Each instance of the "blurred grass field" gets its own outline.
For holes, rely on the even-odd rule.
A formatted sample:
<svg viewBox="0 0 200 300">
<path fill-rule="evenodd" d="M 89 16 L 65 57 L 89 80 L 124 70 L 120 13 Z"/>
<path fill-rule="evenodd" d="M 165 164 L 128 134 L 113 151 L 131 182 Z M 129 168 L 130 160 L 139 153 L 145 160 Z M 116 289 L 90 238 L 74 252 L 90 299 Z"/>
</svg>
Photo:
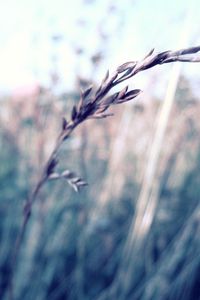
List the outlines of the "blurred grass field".
<svg viewBox="0 0 200 300">
<path fill-rule="evenodd" d="M 40 177 L 41 172 L 54 146 L 56 137 L 62 126 L 62 117 L 69 119 L 74 104 L 79 104 L 80 88 L 85 89 L 91 83 L 97 88 L 107 68 L 112 69 L 129 60 L 139 60 L 153 45 L 158 51 L 198 45 L 199 41 L 199 4 L 197 0 L 188 1 L 170 0 L 164 5 L 159 1 L 104 1 L 93 0 L 63 1 L 23 1 L 1 2 L 0 16 L 1 24 L 0 42 L 1 46 L 0 68 L 0 300 L 200 300 L 200 125 L 199 64 L 180 64 L 188 67 L 162 65 L 141 74 L 128 82 L 130 88 L 142 88 L 143 94 L 126 104 L 113 106 L 110 110 L 115 116 L 100 120 L 89 120 L 80 125 L 64 143 L 59 151 L 59 165 L 55 167 L 61 172 L 67 169 L 74 172 L 89 184 L 76 193 L 65 179 L 48 181 L 42 188 L 32 208 L 31 215 L 14 264 L 13 257 L 16 247 L 16 241 L 22 227 L 24 207 Z"/>
<path fill-rule="evenodd" d="M 151 98 L 145 101 L 145 94 L 134 103 L 114 109 L 115 117 L 104 120 L 96 121 L 91 120 L 82 125 L 63 146 L 60 152 L 61 162 L 58 168 L 74 170 L 90 184 L 77 195 L 65 181 L 49 182 L 42 190 L 34 207 L 15 267 L 13 280 L 16 300 L 26 299 L 28 300 L 93 299 L 151 299 L 194 300 L 200 297 L 199 281 L 200 247 L 199 229 L 200 213 L 199 201 L 200 191 L 200 127 L 199 123 L 200 107 L 199 99 L 194 94 L 187 78 L 180 77 L 163 140 L 155 174 L 152 181 L 150 198 L 156 197 L 155 207 L 151 210 L 148 205 L 142 216 L 143 220 L 139 229 L 137 239 L 131 235 L 132 225 L 141 211 L 137 210 L 140 192 L 144 184 L 144 177 L 148 164 L 149 154 L 158 124 L 156 121 L 162 104 L 162 99 Z M 36 181 L 41 168 L 53 144 L 62 114 L 66 114 L 77 100 L 77 92 L 56 96 L 49 90 L 40 87 L 31 97 L 13 97 L 1 99 L 0 140 L 1 147 L 0 158 L 0 174 L 0 299 L 7 299 L 8 285 L 13 247 L 22 222 L 23 205 Z M 150 226 L 146 225 L 151 218 Z M 148 230 L 144 233 L 146 226 Z"/>
</svg>

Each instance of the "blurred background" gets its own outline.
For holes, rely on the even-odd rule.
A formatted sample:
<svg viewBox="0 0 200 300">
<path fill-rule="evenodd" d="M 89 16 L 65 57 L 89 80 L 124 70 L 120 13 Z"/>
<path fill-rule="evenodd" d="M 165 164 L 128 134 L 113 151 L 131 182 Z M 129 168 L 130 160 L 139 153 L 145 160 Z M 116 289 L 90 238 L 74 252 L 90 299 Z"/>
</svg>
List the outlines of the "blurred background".
<svg viewBox="0 0 200 300">
<path fill-rule="evenodd" d="M 200 150 L 200 98 L 199 94 L 200 74 L 200 64 L 178 63 L 159 66 L 138 75 L 127 82 L 130 87 L 143 89 L 143 93 L 131 102 L 111 109 L 115 116 L 104 120 L 91 120 L 81 125 L 59 150 L 60 162 L 58 168 L 62 171 L 66 169 L 73 171 L 89 183 L 77 194 L 64 180 L 47 183 L 41 191 L 34 205 L 13 273 L 13 300 L 59 300 L 63 299 L 76 300 L 140 300 L 176 300 L 200 299 Z M 24 204 L 34 187 L 51 150 L 61 126 L 63 116 L 69 116 L 73 105 L 79 101 L 80 89 L 92 84 L 97 87 L 107 70 L 111 71 L 127 61 L 141 59 L 153 48 L 158 52 L 200 45 L 200 13 L 198 0 L 149 1 L 145 0 L 56 0 L 0 0 L 0 149 L 0 299 L 9 299 L 9 279 L 12 267 L 11 259 L 16 239 L 22 225 Z"/>
</svg>

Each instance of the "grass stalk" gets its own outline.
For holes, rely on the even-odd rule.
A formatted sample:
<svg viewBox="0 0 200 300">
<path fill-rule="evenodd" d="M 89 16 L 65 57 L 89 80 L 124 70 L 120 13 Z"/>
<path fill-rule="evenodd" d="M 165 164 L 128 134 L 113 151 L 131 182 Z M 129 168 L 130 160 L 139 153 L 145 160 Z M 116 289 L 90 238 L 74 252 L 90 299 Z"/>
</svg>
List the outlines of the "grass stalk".
<svg viewBox="0 0 200 300">
<path fill-rule="evenodd" d="M 48 180 L 62 179 L 66 179 L 76 192 L 82 187 L 86 185 L 86 183 L 74 173 L 67 170 L 61 173 L 56 172 L 56 166 L 59 164 L 58 151 L 63 143 L 79 125 L 89 119 L 103 119 L 112 115 L 106 111 L 113 105 L 122 104 L 135 98 L 142 93 L 140 89 L 129 90 L 127 86 L 120 91 L 110 95 L 110 92 L 112 88 L 136 75 L 138 73 L 158 65 L 175 62 L 200 62 L 200 57 L 193 54 L 200 52 L 200 46 L 174 51 L 167 51 L 155 54 L 153 49 L 141 60 L 128 62 L 118 67 L 114 73 L 110 75 L 108 71 L 98 88 L 96 89 L 92 86 L 81 92 L 79 104 L 72 107 L 70 122 L 63 118 L 62 123 L 62 128 L 59 134 L 54 148 L 42 170 L 38 181 L 24 207 L 23 219 L 20 231 L 15 244 L 11 261 L 11 270 L 9 282 L 9 290 L 10 300 L 14 299 L 14 294 L 13 277 L 20 248 L 30 219 L 33 206 L 41 189 Z"/>
</svg>

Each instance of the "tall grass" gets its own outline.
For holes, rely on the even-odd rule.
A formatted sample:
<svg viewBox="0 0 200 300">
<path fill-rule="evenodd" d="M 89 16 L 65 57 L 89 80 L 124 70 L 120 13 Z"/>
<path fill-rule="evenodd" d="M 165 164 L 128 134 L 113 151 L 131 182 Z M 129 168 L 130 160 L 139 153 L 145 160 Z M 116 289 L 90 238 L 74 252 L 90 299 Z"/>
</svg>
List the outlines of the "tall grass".
<svg viewBox="0 0 200 300">
<path fill-rule="evenodd" d="M 184 284 L 188 274 L 192 274 L 194 279 L 191 283 L 190 292 L 195 290 L 197 266 L 199 262 L 198 254 L 195 259 L 191 259 L 191 252 L 196 253 L 199 248 L 199 241 L 196 229 L 193 224 L 198 224 L 199 209 L 196 204 L 187 218 L 186 225 L 176 227 L 180 231 L 179 238 L 166 238 L 166 251 L 155 242 L 154 230 L 150 231 L 150 227 L 156 226 L 156 214 L 158 207 L 158 198 L 160 191 L 157 186 L 150 196 L 157 200 L 144 204 L 145 194 L 150 194 L 149 187 L 153 185 L 154 171 L 151 167 L 156 165 L 157 155 L 155 150 L 158 142 L 161 147 L 162 132 L 158 126 L 158 132 L 147 169 L 146 188 L 144 184 L 137 206 L 130 203 L 118 203 L 118 208 L 123 211 L 121 216 L 110 207 L 101 220 L 93 218 L 94 212 L 94 202 L 80 201 L 78 195 L 69 203 L 62 202 L 58 204 L 50 197 L 44 202 L 46 191 L 53 188 L 57 198 L 69 196 L 70 191 L 63 192 L 63 183 L 65 179 L 76 192 L 87 183 L 72 171 L 62 167 L 61 147 L 65 141 L 67 142 L 73 131 L 88 119 L 101 119 L 111 116 L 107 111 L 111 105 L 120 104 L 133 99 L 142 92 L 138 89 L 129 91 L 127 87 L 113 94 L 109 94 L 113 87 L 141 72 L 157 65 L 179 61 L 188 62 L 199 62 L 199 57 L 192 55 L 200 50 L 200 46 L 176 51 L 167 51 L 155 55 L 152 50 L 143 60 L 125 63 L 121 66 L 110 76 L 108 71 L 99 87 L 90 87 L 81 93 L 79 104 L 73 106 L 69 122 L 66 118 L 62 119 L 61 126 L 54 147 L 47 160 L 42 167 L 33 189 L 30 193 L 24 188 L 23 195 L 29 193 L 24 208 L 22 224 L 19 230 L 12 228 L 11 218 L 7 216 L 8 225 L 3 229 L 2 242 L 7 238 L 3 235 L 7 235 L 8 245 L 4 246 L 10 251 L 2 250 L 3 258 L 1 264 L 3 283 L 1 287 L 2 298 L 7 296 L 8 291 L 10 299 L 130 299 L 174 299 L 179 299 L 182 292 L 174 287 Z M 109 177 L 108 189 L 103 185 L 99 205 L 97 199 L 96 212 L 109 197 L 110 192 L 119 182 L 114 183 Z M 124 118 L 125 125 L 123 133 L 125 137 L 131 118 Z M 108 170 L 114 172 L 118 171 L 111 161 Z M 124 270 L 120 269 L 121 256 L 126 263 Z M 176 272 L 180 278 L 178 282 L 171 284 Z M 191 248 L 187 246 L 191 232 L 194 237 L 191 244 Z M 149 256 L 152 260 L 152 267 L 146 266 L 146 261 Z M 165 262 L 170 255 L 169 272 Z M 177 259 L 177 252 L 181 260 L 186 255 L 184 264 Z M 144 235 L 148 237 L 145 240 L 146 244 L 140 242 Z M 111 208 L 111 219 L 106 217 Z M 35 277 L 37 274 L 44 274 L 41 278 Z M 12 242 L 17 232 L 16 243 Z M 21 207 L 21 203 L 16 206 L 17 210 Z M 143 253 L 144 261 L 139 256 Z M 125 238 L 129 228 L 130 234 Z M 20 227 L 18 219 L 16 227 Z M 155 252 L 159 258 L 154 258 Z M 138 276 L 132 276 L 135 271 Z M 51 184 L 52 179 L 57 182 Z M 168 275 L 169 282 L 165 282 Z M 180 251 L 185 248 L 184 254 Z M 10 244 L 14 246 L 9 249 Z M 182 267 L 178 270 L 180 263 Z M 146 268 L 151 270 L 147 272 Z"/>
</svg>

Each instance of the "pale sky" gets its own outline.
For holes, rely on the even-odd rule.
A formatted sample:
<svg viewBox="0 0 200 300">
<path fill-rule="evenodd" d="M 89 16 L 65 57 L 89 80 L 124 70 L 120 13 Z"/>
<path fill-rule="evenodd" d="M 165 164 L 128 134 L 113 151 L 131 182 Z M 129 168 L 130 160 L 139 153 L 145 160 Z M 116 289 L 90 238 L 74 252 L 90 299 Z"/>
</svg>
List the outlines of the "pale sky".
<svg viewBox="0 0 200 300">
<path fill-rule="evenodd" d="M 4 0 L 0 0 L 0 92 L 11 91 L 18 87 L 38 82 L 48 86 L 50 73 L 55 67 L 61 78 L 61 85 L 66 88 L 72 88 L 76 72 L 90 78 L 92 70 L 89 57 L 100 50 L 104 53 L 105 59 L 101 70 L 114 67 L 127 60 L 140 58 L 153 47 L 160 51 L 177 48 L 177 42 L 185 24 L 185 20 L 190 12 L 191 17 L 189 35 L 187 45 L 181 45 L 185 47 L 200 44 L 200 5 L 199 0 L 188 1 L 184 0 L 170 0 L 166 1 L 158 0 L 95 0 Z M 74 52 L 74 47 L 80 47 L 84 49 L 84 54 L 78 60 Z M 108 35 L 108 39 L 102 43 L 98 30 Z M 51 37 L 56 35 L 61 35 L 62 39 L 55 44 Z M 194 67 L 189 66 L 188 70 L 195 73 L 200 68 L 196 66 Z M 114 11 L 110 8 L 114 5 L 116 7 Z"/>
</svg>

